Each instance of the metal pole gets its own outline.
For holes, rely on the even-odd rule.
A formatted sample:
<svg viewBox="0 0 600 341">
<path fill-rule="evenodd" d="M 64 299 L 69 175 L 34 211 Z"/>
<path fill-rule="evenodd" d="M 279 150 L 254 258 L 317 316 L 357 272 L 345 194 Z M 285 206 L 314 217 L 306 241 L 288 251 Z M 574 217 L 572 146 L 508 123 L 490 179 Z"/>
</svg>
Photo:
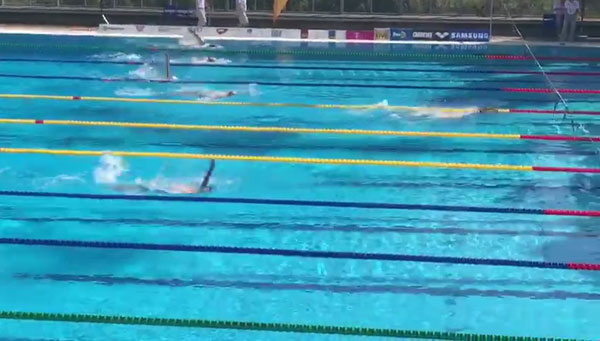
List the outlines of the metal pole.
<svg viewBox="0 0 600 341">
<path fill-rule="evenodd" d="M 492 39 L 493 29 L 493 22 L 494 4 L 494 0 L 490 0 L 490 16 L 489 25 L 489 29 L 490 43 Z"/>
<path fill-rule="evenodd" d="M 344 13 L 344 0 L 340 0 L 340 13 Z"/>
<path fill-rule="evenodd" d="M 171 80 L 170 69 L 170 59 L 168 54 L 169 53 L 165 54 L 166 72 L 166 78 L 167 80 Z"/>
</svg>

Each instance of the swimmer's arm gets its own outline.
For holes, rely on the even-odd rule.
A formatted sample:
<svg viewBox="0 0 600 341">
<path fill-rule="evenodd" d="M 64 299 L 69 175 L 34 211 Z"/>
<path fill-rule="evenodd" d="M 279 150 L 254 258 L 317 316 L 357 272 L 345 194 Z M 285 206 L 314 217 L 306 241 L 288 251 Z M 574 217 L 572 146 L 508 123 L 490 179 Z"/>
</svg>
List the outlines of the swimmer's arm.
<svg viewBox="0 0 600 341">
<path fill-rule="evenodd" d="M 203 179 L 203 180 L 200 185 L 200 189 L 203 189 L 208 188 L 210 180 L 210 176 L 211 177 L 215 167 L 215 160 L 213 159 L 211 160 L 210 161 L 210 165 L 208 170 Z"/>
<path fill-rule="evenodd" d="M 199 35 L 193 28 L 189 28 L 191 29 L 189 30 L 196 39 L 198 41 L 199 45 L 204 45 L 205 43 L 204 41 Z"/>
</svg>

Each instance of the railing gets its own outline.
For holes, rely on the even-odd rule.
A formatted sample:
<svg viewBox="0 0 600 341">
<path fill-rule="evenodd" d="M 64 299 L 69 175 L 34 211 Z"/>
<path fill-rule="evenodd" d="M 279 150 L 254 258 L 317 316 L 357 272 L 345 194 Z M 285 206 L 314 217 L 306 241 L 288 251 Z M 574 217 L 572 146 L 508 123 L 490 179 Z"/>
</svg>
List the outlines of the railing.
<svg viewBox="0 0 600 341">
<path fill-rule="evenodd" d="M 287 5 L 286 12 L 305 13 L 315 12 L 319 13 L 372 14 L 403 15 L 436 15 L 489 17 L 491 0 L 289 0 Z M 159 9 L 171 6 L 181 9 L 194 9 L 196 0 L 102 0 L 104 8 Z M 0 0 L 0 7 L 64 7 L 68 8 L 77 7 L 99 7 L 101 0 Z M 539 17 L 544 13 L 552 12 L 552 0 L 504 0 L 510 9 L 513 16 L 534 16 Z M 207 0 L 208 6 L 216 11 L 231 11 L 235 9 L 235 0 Z M 272 11 L 273 0 L 247 0 L 248 11 Z M 585 8 L 586 17 L 600 17 L 600 1 L 588 0 L 580 0 L 581 5 Z M 503 14 L 504 10 L 497 0 L 494 6 L 494 13 Z"/>
</svg>

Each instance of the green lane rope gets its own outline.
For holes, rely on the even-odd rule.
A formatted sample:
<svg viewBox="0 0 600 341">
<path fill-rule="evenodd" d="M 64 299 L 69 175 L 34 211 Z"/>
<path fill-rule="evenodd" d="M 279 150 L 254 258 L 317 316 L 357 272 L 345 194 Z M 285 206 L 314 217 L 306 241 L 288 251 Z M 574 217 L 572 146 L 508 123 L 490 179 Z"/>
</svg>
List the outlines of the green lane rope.
<svg viewBox="0 0 600 341">
<path fill-rule="evenodd" d="M 142 317 L 77 314 L 45 313 L 4 311 L 0 313 L 0 319 L 45 321 L 64 322 L 109 324 L 159 326 L 220 329 L 246 330 L 278 332 L 324 334 L 385 337 L 442 340 L 487 341 L 578 341 L 575 339 L 525 337 L 443 332 L 388 329 L 316 325 L 275 323 L 209 320 Z"/>
<path fill-rule="evenodd" d="M 408 58 L 417 59 L 465 59 L 487 61 L 486 56 L 479 54 L 448 54 L 426 53 L 399 53 L 389 52 L 367 51 L 328 50 L 306 49 L 283 50 L 271 49 L 230 50 L 229 50 L 210 50 L 211 53 L 218 54 L 240 54 L 263 55 L 287 55 L 310 56 L 342 56 L 371 57 L 375 56 L 380 57 Z M 24 43 L 2 42 L 0 47 L 27 48 L 31 49 L 40 48 L 55 48 L 69 50 L 99 50 L 106 49 L 111 47 L 107 45 L 95 45 L 40 43 Z M 161 51 L 176 50 L 181 50 L 180 48 L 172 47 L 148 47 L 149 49 Z"/>
</svg>

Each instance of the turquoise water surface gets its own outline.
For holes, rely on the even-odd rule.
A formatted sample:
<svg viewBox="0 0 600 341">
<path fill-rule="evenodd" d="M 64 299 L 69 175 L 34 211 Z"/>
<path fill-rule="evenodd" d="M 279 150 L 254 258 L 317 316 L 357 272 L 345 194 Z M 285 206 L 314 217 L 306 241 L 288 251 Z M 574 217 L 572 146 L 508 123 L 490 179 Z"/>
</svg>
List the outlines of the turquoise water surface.
<svg viewBox="0 0 600 341">
<path fill-rule="evenodd" d="M 513 335 L 594 339 L 600 335 L 600 277 L 595 272 L 424 263 L 318 259 L 177 252 L 0 245 L 0 310 L 147 316 L 317 324 Z M 1 118 L 11 118 L 327 128 L 346 128 L 549 135 L 600 135 L 595 116 L 477 114 L 479 107 L 553 109 L 556 95 L 493 91 L 480 88 L 549 88 L 540 74 L 457 73 L 452 71 L 483 70 L 538 71 L 533 62 L 463 58 L 442 58 L 341 56 L 344 51 L 371 51 L 382 47 L 278 46 L 290 52 L 301 48 L 332 52 L 321 55 L 273 54 L 227 54 L 227 50 L 274 48 L 231 44 L 218 51 L 179 50 L 170 45 L 148 50 L 149 42 L 81 39 L 79 48 L 63 46 L 73 39 L 38 37 L 26 47 L 24 38 L 6 36 L 0 58 L 0 94 L 26 94 L 174 99 L 196 99 L 190 92 L 214 90 L 239 92 L 231 101 L 324 104 L 384 104 L 409 106 L 471 108 L 463 117 L 443 117 L 436 108 L 417 112 L 385 109 L 359 110 L 107 102 L 0 99 Z M 2 197 L 0 204 L 1 237 L 211 245 L 592 263 L 600 263 L 598 223 L 592 218 L 522 215 L 194 203 L 102 201 L 16 197 Z M 174 130 L 3 124 L 0 131 L 1 147 L 117 151 L 134 151 L 449 162 L 598 168 L 600 161 L 597 144 L 539 141 L 189 131 Z M 217 161 L 209 197 L 292 199 L 551 209 L 600 210 L 598 177 L 586 174 L 408 168 L 376 166 L 317 165 L 230 161 Z M 0 190 L 113 194 L 112 183 L 157 182 L 163 184 L 195 181 L 204 175 L 208 161 L 148 158 L 100 160 L 96 157 L 17 154 L 1 154 L 0 159 Z M 1 340 L 273 340 L 347 340 L 351 337 L 235 331 L 14 321 L 0 320 Z M 473 50 L 410 45 L 394 47 L 393 53 L 524 54 L 523 47 L 477 47 Z M 213 55 L 232 65 L 251 65 L 255 68 L 171 66 L 179 83 L 136 82 L 131 80 L 164 78 L 164 47 L 174 63 L 193 63 Z M 558 88 L 599 89 L 598 77 L 550 76 Z M 571 110 L 600 110 L 598 95 L 565 95 Z M 544 64 L 550 71 L 600 71 L 596 63 L 556 62 Z M 600 56 L 595 50 L 537 48 L 538 55 Z M 109 78 L 130 78 L 126 81 L 59 79 L 38 76 Z M 81 61 L 133 61 L 147 65 L 95 64 Z M 201 84 L 214 81 L 240 84 Z M 384 85 L 412 87 L 400 89 Z"/>
</svg>

